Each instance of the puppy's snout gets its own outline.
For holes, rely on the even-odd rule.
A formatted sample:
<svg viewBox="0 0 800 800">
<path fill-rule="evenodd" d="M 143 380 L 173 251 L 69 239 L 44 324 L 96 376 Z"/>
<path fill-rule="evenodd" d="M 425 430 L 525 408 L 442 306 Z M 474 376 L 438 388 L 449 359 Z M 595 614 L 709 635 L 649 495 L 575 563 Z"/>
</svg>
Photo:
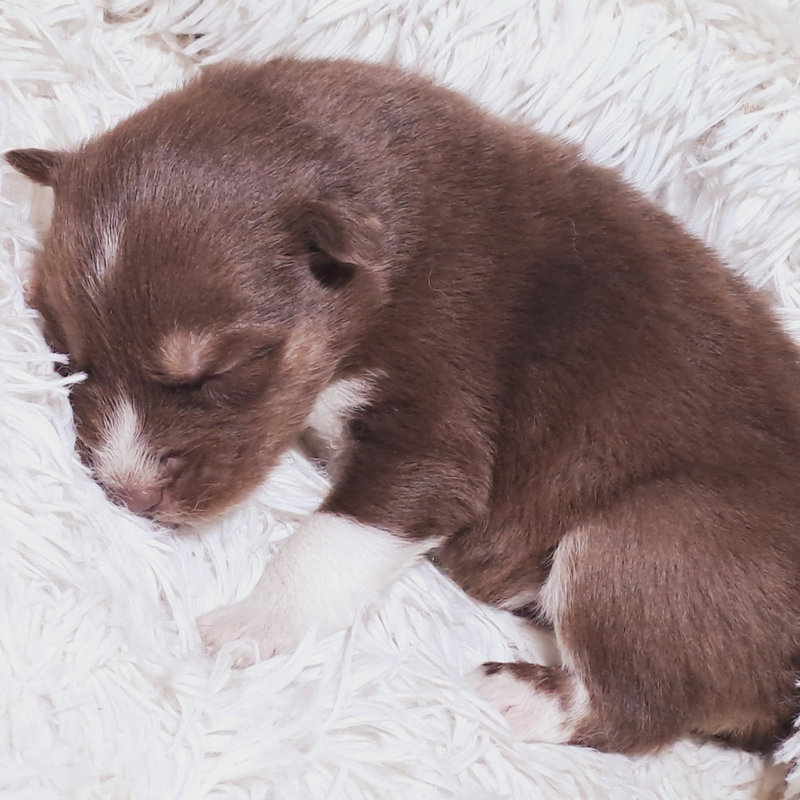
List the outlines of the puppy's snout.
<svg viewBox="0 0 800 800">
<path fill-rule="evenodd" d="M 140 515 L 145 515 L 152 512 L 157 508 L 163 497 L 163 492 L 161 488 L 156 486 L 134 486 L 115 488 L 110 492 L 114 500 L 125 506 L 134 513 Z"/>
</svg>

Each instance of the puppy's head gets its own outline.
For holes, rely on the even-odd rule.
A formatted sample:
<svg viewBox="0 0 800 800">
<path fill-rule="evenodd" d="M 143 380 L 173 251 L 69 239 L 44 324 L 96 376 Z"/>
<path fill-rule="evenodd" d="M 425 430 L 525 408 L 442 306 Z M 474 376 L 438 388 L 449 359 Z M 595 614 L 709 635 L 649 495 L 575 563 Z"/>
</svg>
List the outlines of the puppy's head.
<svg viewBox="0 0 800 800">
<path fill-rule="evenodd" d="M 30 302 L 41 314 L 51 347 L 70 356 L 66 370 L 85 373 L 85 380 L 74 385 L 72 399 L 81 453 L 111 497 L 135 511 L 172 524 L 214 514 L 255 487 L 302 427 L 315 399 L 364 332 L 385 298 L 380 223 L 340 185 L 331 187 L 312 133 L 298 134 L 284 118 L 265 120 L 261 109 L 226 92 L 201 91 L 195 86 L 165 98 L 75 153 L 16 150 L 5 158 L 26 176 L 55 190 L 52 226 L 35 261 Z"/>
</svg>

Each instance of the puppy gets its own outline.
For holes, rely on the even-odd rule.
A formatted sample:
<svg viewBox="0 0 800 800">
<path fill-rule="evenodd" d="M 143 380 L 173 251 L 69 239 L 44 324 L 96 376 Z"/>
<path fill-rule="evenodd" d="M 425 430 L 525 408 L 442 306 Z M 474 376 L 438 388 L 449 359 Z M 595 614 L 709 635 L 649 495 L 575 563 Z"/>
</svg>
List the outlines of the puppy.
<svg viewBox="0 0 800 800">
<path fill-rule="evenodd" d="M 322 632 L 341 628 L 423 554 L 437 547 L 437 561 L 466 591 L 483 601 L 530 616 L 553 629 L 563 657 L 562 667 L 491 663 L 470 678 L 526 740 L 572 743 L 626 753 L 651 749 L 685 736 L 710 737 L 765 752 L 788 733 L 795 713 L 800 615 L 800 375 L 797 352 L 760 299 L 672 220 L 607 171 L 588 164 L 572 148 L 492 118 L 458 95 L 391 68 L 343 62 L 278 59 L 263 65 L 216 67 L 72 153 L 21 149 L 5 156 L 19 171 L 56 192 L 53 224 L 35 261 L 32 297 L 54 351 L 69 353 L 69 369 L 87 374 L 71 394 L 82 455 L 113 499 L 161 523 L 180 524 L 211 516 L 244 497 L 306 428 L 313 427 L 332 455 L 333 486 L 322 506 L 277 553 L 251 597 L 200 618 L 201 637 L 212 650 L 241 636 L 256 639 L 263 657 L 292 648 L 313 624 Z"/>
</svg>

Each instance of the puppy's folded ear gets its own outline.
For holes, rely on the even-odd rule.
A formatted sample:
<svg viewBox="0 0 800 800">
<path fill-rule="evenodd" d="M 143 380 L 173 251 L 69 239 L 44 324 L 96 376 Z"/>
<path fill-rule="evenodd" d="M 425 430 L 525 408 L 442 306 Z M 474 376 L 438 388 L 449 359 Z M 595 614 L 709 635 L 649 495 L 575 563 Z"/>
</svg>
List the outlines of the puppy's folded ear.
<svg viewBox="0 0 800 800">
<path fill-rule="evenodd" d="M 298 213 L 295 223 L 309 254 L 309 269 L 316 280 L 324 287 L 334 289 L 342 288 L 350 282 L 358 269 L 370 269 L 378 266 L 383 248 L 383 228 L 377 217 L 343 202 L 324 200 L 307 201 Z"/>
<path fill-rule="evenodd" d="M 63 161 L 63 155 L 57 152 L 33 148 L 9 151 L 4 154 L 5 160 L 18 171 L 33 181 L 44 186 L 54 187 L 58 180 L 58 175 L 61 169 Z"/>
</svg>

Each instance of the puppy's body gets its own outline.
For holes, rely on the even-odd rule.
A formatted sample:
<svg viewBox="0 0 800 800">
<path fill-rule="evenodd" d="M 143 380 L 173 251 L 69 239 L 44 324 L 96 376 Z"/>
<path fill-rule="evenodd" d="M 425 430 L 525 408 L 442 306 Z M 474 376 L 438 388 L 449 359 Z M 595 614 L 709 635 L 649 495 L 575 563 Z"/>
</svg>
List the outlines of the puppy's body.
<svg viewBox="0 0 800 800">
<path fill-rule="evenodd" d="M 473 596 L 512 610 L 523 609 L 554 629 L 564 658 L 563 668 L 488 664 L 472 680 L 527 738 L 574 742 L 625 752 L 654 747 L 684 735 L 716 736 L 746 748 L 767 749 L 786 733 L 794 713 L 800 603 L 800 376 L 796 351 L 759 300 L 700 244 L 608 172 L 587 164 L 570 148 L 496 121 L 449 92 L 386 68 L 345 63 L 278 60 L 262 66 L 215 68 L 71 155 L 19 150 L 11 163 L 57 192 L 53 226 L 37 265 L 34 297 L 54 346 L 89 376 L 73 392 L 80 437 L 101 482 L 130 507 L 171 523 L 213 513 L 249 491 L 308 422 L 323 430 L 335 451 L 334 485 L 322 508 L 278 553 L 251 599 L 201 619 L 203 637 L 214 647 L 241 634 L 255 637 L 264 655 L 292 646 L 308 626 L 339 627 L 420 555 L 435 546 L 444 568 Z"/>
</svg>

